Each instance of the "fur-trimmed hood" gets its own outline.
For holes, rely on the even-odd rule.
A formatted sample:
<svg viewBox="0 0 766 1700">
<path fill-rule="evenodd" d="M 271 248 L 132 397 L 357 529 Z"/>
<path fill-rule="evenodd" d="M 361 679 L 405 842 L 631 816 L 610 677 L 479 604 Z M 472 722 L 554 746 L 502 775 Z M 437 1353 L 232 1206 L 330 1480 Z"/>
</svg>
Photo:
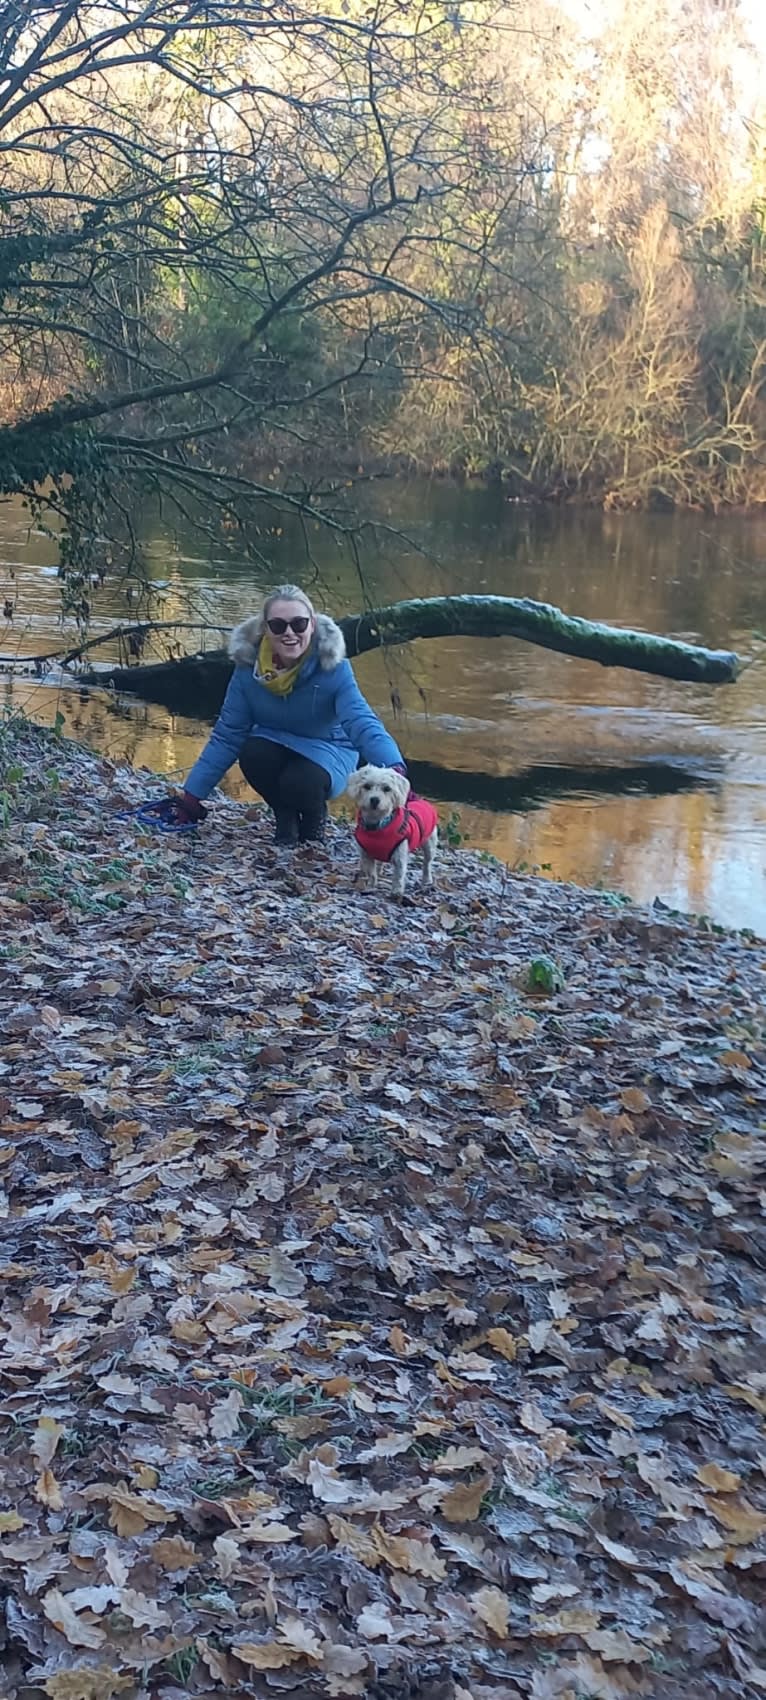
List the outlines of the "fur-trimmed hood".
<svg viewBox="0 0 766 1700">
<path fill-rule="evenodd" d="M 335 621 L 326 614 L 317 613 L 313 646 L 320 668 L 325 671 L 332 671 L 346 658 L 346 647 L 343 633 Z M 229 641 L 229 654 L 236 665 L 254 666 L 265 627 L 263 614 L 259 613 L 248 618 L 234 628 Z"/>
</svg>

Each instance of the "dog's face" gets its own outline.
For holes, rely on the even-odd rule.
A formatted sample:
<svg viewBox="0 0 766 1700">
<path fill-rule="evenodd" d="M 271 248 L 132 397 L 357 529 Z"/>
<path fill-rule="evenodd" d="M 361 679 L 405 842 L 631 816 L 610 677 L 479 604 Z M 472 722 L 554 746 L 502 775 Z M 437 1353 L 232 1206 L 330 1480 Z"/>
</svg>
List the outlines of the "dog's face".
<svg viewBox="0 0 766 1700">
<path fill-rule="evenodd" d="M 364 823 L 374 825 L 390 816 L 395 810 L 405 805 L 410 789 L 408 778 L 394 770 L 367 765 L 353 773 L 348 781 L 347 792 L 357 807 Z"/>
</svg>

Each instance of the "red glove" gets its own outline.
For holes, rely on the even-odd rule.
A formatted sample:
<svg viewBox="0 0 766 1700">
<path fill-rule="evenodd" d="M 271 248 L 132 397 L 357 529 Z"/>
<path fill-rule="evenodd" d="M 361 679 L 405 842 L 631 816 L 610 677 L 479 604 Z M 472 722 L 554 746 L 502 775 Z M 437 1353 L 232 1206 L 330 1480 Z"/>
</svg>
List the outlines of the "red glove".
<svg viewBox="0 0 766 1700">
<path fill-rule="evenodd" d="M 207 811 L 200 800 L 184 789 L 181 793 L 176 793 L 168 800 L 175 808 L 179 821 L 185 824 L 190 822 L 196 824 L 206 819 Z"/>
</svg>

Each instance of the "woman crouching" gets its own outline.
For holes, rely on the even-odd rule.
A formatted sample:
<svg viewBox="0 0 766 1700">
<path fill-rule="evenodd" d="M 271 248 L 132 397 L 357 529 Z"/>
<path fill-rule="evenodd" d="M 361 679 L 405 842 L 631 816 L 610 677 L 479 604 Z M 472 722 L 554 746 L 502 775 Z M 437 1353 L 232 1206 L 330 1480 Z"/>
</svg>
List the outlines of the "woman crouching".
<svg viewBox="0 0 766 1700">
<path fill-rule="evenodd" d="M 344 635 L 333 619 L 315 611 L 309 597 L 298 587 L 287 583 L 270 592 L 260 612 L 242 622 L 233 632 L 228 650 L 236 666 L 218 719 L 209 740 L 173 803 L 180 823 L 203 819 L 202 803 L 237 759 L 245 779 L 265 800 L 275 816 L 275 843 L 288 846 L 321 841 L 324 835 L 327 798 L 340 795 L 359 762 L 406 771 L 400 750 L 361 693 L 346 655 Z"/>
</svg>

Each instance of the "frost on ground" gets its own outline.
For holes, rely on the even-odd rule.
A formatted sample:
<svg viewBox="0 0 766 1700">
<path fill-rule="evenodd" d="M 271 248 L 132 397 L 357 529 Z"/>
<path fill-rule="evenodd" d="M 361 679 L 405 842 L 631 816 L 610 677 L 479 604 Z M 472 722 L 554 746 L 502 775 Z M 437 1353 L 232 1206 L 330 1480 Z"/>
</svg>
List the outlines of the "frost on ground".
<svg viewBox="0 0 766 1700">
<path fill-rule="evenodd" d="M 743 1697 L 766 1690 L 765 950 L 755 941 L 546 881 L 516 877 L 472 854 L 443 852 L 439 892 L 404 909 L 354 891 L 355 854 L 347 827 L 334 826 L 329 852 L 274 853 L 265 816 L 222 802 L 194 840 L 152 837 L 119 812 L 146 795 L 147 779 L 22 727 L 6 760 L 0 913 L 0 1282 L 0 1643 L 2 1700 L 181 1700 L 181 1696 L 396 1696 L 427 1700 Z"/>
</svg>

